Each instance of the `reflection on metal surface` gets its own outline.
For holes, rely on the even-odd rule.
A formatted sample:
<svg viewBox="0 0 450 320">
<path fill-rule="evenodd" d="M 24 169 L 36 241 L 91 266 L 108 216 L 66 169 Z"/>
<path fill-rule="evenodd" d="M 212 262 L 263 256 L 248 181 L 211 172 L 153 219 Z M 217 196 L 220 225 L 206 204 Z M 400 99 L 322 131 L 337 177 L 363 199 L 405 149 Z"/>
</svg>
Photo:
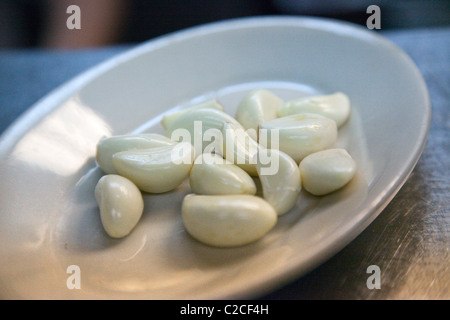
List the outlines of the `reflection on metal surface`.
<svg viewBox="0 0 450 320">
<path fill-rule="evenodd" d="M 75 97 L 65 102 L 62 106 L 48 116 L 19 142 L 11 154 L 13 158 L 44 170 L 51 171 L 59 175 L 68 176 L 74 173 L 85 163 L 86 159 L 95 155 L 95 150 L 96 144 L 101 137 L 111 135 L 111 129 L 107 123 L 92 110 L 83 104 Z"/>
</svg>

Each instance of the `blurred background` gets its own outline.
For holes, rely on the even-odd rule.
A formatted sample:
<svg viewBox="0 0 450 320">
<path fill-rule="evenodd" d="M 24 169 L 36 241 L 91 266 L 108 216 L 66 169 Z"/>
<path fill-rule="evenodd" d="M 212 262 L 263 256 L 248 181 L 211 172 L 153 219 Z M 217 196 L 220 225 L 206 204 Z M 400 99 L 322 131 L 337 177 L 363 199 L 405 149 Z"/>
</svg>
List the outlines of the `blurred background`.
<svg viewBox="0 0 450 320">
<path fill-rule="evenodd" d="M 423 28 L 450 25 L 450 0 L 169 0 L 0 0 L 0 48 L 53 48 L 57 49 L 72 48 L 80 48 L 139 43 L 164 34 L 191 26 L 227 19 L 241 17 L 271 15 L 296 15 L 328 17 L 365 25 L 370 14 L 366 13 L 367 6 L 377 4 L 381 9 L 381 31 L 403 28 Z M 66 11 L 69 5 L 78 5 L 81 10 L 81 30 L 69 30 L 65 24 L 70 15 Z"/>
</svg>

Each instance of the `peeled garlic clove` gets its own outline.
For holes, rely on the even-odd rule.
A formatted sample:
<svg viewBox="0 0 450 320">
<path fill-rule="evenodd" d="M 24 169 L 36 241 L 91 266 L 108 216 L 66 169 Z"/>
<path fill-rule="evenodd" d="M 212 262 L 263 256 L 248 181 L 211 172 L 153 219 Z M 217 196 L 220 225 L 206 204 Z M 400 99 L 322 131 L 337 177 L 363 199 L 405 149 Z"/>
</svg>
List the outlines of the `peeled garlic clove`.
<svg viewBox="0 0 450 320">
<path fill-rule="evenodd" d="M 196 109 L 185 113 L 176 119 L 167 131 L 166 135 L 175 141 L 191 142 L 195 147 L 196 154 L 207 153 L 214 153 L 222 148 L 222 137 L 221 130 L 225 123 L 232 123 L 237 126 L 242 127 L 234 118 L 222 111 L 214 109 L 206 109 Z"/>
<path fill-rule="evenodd" d="M 337 130 L 336 122 L 321 115 L 305 113 L 306 114 L 297 114 L 275 119 L 261 124 L 260 129 L 260 135 L 268 135 L 264 142 L 260 137 L 259 143 L 269 149 L 278 149 L 286 153 L 290 156 L 298 163 L 305 157 L 310 154 L 319 151 L 330 148 L 336 142 L 338 133 Z M 272 135 L 278 135 L 278 139 L 273 139 Z"/>
<path fill-rule="evenodd" d="M 250 175 L 253 176 L 257 176 L 255 156 L 261 147 L 240 125 L 236 125 L 232 123 L 225 123 L 222 129 L 223 145 L 221 152 L 224 158 L 240 167 Z"/>
<path fill-rule="evenodd" d="M 174 189 L 182 183 L 184 179 L 188 177 L 190 171 L 194 160 L 194 148 L 190 143 L 182 142 L 173 145 L 156 148 L 126 151 L 117 153 L 113 155 L 113 165 L 119 174 L 129 179 L 137 185 L 140 190 L 152 193 L 163 193 Z"/>
<path fill-rule="evenodd" d="M 195 194 L 212 195 L 241 194 L 256 194 L 256 186 L 252 178 L 242 169 L 228 161 L 222 158 L 222 156 L 215 154 L 203 154 L 196 158 L 196 159 L 190 173 L 190 187 Z"/>
<path fill-rule="evenodd" d="M 116 174 L 117 172 L 112 163 L 112 157 L 115 153 L 129 150 L 144 149 L 172 145 L 176 143 L 165 136 L 158 134 L 130 134 L 128 135 L 118 135 L 104 138 L 99 141 L 97 145 L 96 160 L 98 164 L 105 173 L 110 174 Z"/>
<path fill-rule="evenodd" d="M 101 220 L 104 228 L 108 235 L 114 238 L 122 238 L 129 234 L 139 221 L 143 213 L 144 203 L 141 193 L 137 187 L 129 180 L 119 175 L 112 174 L 101 177 L 95 188 L 95 197 L 100 209 Z"/>
<path fill-rule="evenodd" d="M 224 108 L 216 99 L 212 99 L 202 103 L 171 113 L 163 116 L 161 123 L 161 124 L 165 130 L 169 129 L 175 120 L 181 116 L 181 115 L 193 110 L 198 109 L 208 108 L 215 109 L 222 111 L 224 110 Z"/>
<path fill-rule="evenodd" d="M 340 92 L 333 93 L 334 94 L 302 98 L 289 101 L 278 108 L 278 116 L 282 117 L 294 114 L 307 113 L 316 113 L 322 115 L 335 121 L 338 128 L 344 124 L 349 117 L 351 108 L 348 96 Z"/>
<path fill-rule="evenodd" d="M 299 166 L 301 174 L 303 187 L 309 192 L 314 195 L 324 195 L 340 189 L 350 181 L 354 175 L 356 170 L 356 164 L 352 158 L 345 149 L 330 149 L 311 154 L 303 159 Z"/>
<path fill-rule="evenodd" d="M 301 179 L 299 167 L 295 161 L 289 156 L 283 152 L 273 149 L 268 150 L 262 150 L 257 154 L 258 159 L 256 167 L 261 183 L 263 191 L 263 196 L 266 201 L 274 207 L 278 215 L 282 215 L 292 209 L 296 203 L 301 190 Z"/>
<path fill-rule="evenodd" d="M 233 247 L 245 245 L 255 241 L 263 237 L 268 231 L 274 227 L 277 221 L 277 214 L 270 204 L 268 204 L 264 199 L 251 195 L 189 195 L 184 198 L 182 206 L 182 220 L 187 231 L 192 237 L 205 244 L 217 247 Z"/>
<path fill-rule="evenodd" d="M 247 130 L 252 129 L 249 133 L 253 139 L 257 140 L 257 132 L 261 123 L 277 118 L 277 109 L 283 105 L 283 100 L 268 90 L 260 89 L 253 90 L 242 99 L 239 105 L 235 116 L 239 123 Z"/>
</svg>

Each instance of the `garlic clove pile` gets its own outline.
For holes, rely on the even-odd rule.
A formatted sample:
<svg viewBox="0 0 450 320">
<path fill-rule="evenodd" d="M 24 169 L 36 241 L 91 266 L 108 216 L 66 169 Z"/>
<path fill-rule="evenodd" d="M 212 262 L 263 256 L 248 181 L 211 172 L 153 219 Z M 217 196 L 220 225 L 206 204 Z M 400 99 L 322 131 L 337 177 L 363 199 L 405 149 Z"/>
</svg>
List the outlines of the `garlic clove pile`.
<svg viewBox="0 0 450 320">
<path fill-rule="evenodd" d="M 330 148 L 336 142 L 338 133 L 335 121 L 317 114 L 303 113 L 305 114 L 296 114 L 272 120 L 261 124 L 260 129 L 260 134 L 262 134 L 261 130 L 265 130 L 267 137 L 266 141 L 260 139 L 259 143 L 269 149 L 278 149 L 284 152 L 293 158 L 298 163 L 305 157 L 310 154 L 319 151 Z M 278 135 L 278 139 L 273 139 L 272 135 Z"/>
<path fill-rule="evenodd" d="M 284 152 L 274 149 L 268 149 L 266 150 L 262 150 L 257 154 L 258 159 L 256 167 L 263 191 L 263 196 L 265 200 L 272 205 L 279 215 L 282 215 L 286 213 L 295 206 L 301 190 L 301 179 L 299 167 L 295 161 Z"/>
<path fill-rule="evenodd" d="M 278 116 L 282 117 L 294 114 L 307 113 L 314 113 L 322 115 L 335 121 L 339 129 L 347 120 L 351 110 L 349 97 L 342 92 L 337 92 L 329 95 L 324 95 L 301 98 L 289 101 L 280 106 L 278 110 Z"/>
<path fill-rule="evenodd" d="M 108 235 L 114 238 L 121 238 L 127 236 L 137 224 L 141 217 L 143 212 L 144 204 L 141 192 L 131 181 L 121 176 L 113 174 L 108 174 L 99 179 L 95 189 L 95 197 L 99 207 L 102 224 Z"/>
<path fill-rule="evenodd" d="M 277 221 L 277 213 L 270 204 L 263 199 L 259 197 L 251 195 L 188 195 L 183 199 L 182 210 L 182 217 L 183 223 L 188 233 L 194 238 L 203 243 L 217 247 L 235 247 L 245 245 L 253 242 L 261 238 L 270 230 L 274 227 Z"/>
<path fill-rule="evenodd" d="M 299 166 L 302 178 L 303 187 L 312 194 L 319 196 L 328 194 L 341 188 L 347 184 L 351 180 L 355 173 L 356 169 L 356 165 L 353 159 L 345 149 L 336 148 L 338 149 L 330 149 L 311 154 L 303 159 Z"/>
<path fill-rule="evenodd" d="M 222 156 L 215 154 L 203 154 L 196 158 L 196 159 L 190 173 L 190 187 L 195 194 L 211 195 L 232 194 L 256 194 L 256 186 L 253 180 L 244 170 L 230 162 L 222 158 Z"/>
<path fill-rule="evenodd" d="M 124 151 L 166 146 L 175 144 L 175 142 L 160 134 L 151 133 L 149 134 L 136 134 L 118 135 L 104 138 L 99 141 L 97 145 L 96 160 L 101 169 L 108 174 L 118 174 L 112 163 L 112 157 L 115 153 Z"/>
<path fill-rule="evenodd" d="M 163 193 L 174 189 L 180 185 L 189 175 L 194 159 L 194 148 L 189 142 L 181 142 L 173 145 L 148 149 L 135 150 L 120 152 L 113 155 L 113 164 L 118 173 L 134 182 L 142 191 L 153 193 Z"/>
</svg>

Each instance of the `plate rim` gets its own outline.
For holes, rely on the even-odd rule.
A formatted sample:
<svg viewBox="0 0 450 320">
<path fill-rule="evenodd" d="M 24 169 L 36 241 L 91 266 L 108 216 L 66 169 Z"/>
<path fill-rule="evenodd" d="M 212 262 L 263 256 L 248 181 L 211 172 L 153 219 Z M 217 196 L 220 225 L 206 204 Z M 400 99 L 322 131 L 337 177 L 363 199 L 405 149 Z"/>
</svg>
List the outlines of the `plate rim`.
<svg viewBox="0 0 450 320">
<path fill-rule="evenodd" d="M 59 107 L 61 103 L 97 77 L 121 64 L 150 51 L 187 39 L 228 30 L 253 27 L 288 26 L 326 31 L 331 33 L 348 34 L 366 41 L 370 39 L 380 41 L 396 54 L 402 56 L 402 60 L 411 67 L 414 73 L 427 104 L 423 106 L 424 114 L 418 136 L 421 138 L 414 143 L 414 148 L 408 157 L 408 161 L 403 165 L 404 170 L 393 179 L 391 184 L 378 195 L 380 200 L 375 203 L 365 207 L 358 215 L 361 219 L 346 224 L 331 236 L 320 247 L 307 262 L 300 268 L 298 260 L 293 259 L 292 263 L 280 272 L 276 272 L 273 276 L 267 277 L 263 283 L 259 282 L 253 283 L 238 292 L 231 292 L 218 298 L 244 298 L 264 295 L 283 286 L 299 277 L 304 275 L 320 265 L 342 250 L 373 222 L 400 190 L 414 169 L 422 154 L 428 139 L 431 123 L 431 105 L 429 93 L 426 83 L 420 71 L 414 62 L 406 52 L 390 40 L 374 31 L 370 31 L 362 26 L 352 23 L 330 18 L 298 16 L 257 16 L 231 19 L 204 24 L 169 33 L 146 41 L 111 57 L 84 71 L 53 89 L 33 104 L 11 123 L 0 136 L 0 158 L 7 156 L 9 152 L 23 136 L 48 114 Z"/>
</svg>

